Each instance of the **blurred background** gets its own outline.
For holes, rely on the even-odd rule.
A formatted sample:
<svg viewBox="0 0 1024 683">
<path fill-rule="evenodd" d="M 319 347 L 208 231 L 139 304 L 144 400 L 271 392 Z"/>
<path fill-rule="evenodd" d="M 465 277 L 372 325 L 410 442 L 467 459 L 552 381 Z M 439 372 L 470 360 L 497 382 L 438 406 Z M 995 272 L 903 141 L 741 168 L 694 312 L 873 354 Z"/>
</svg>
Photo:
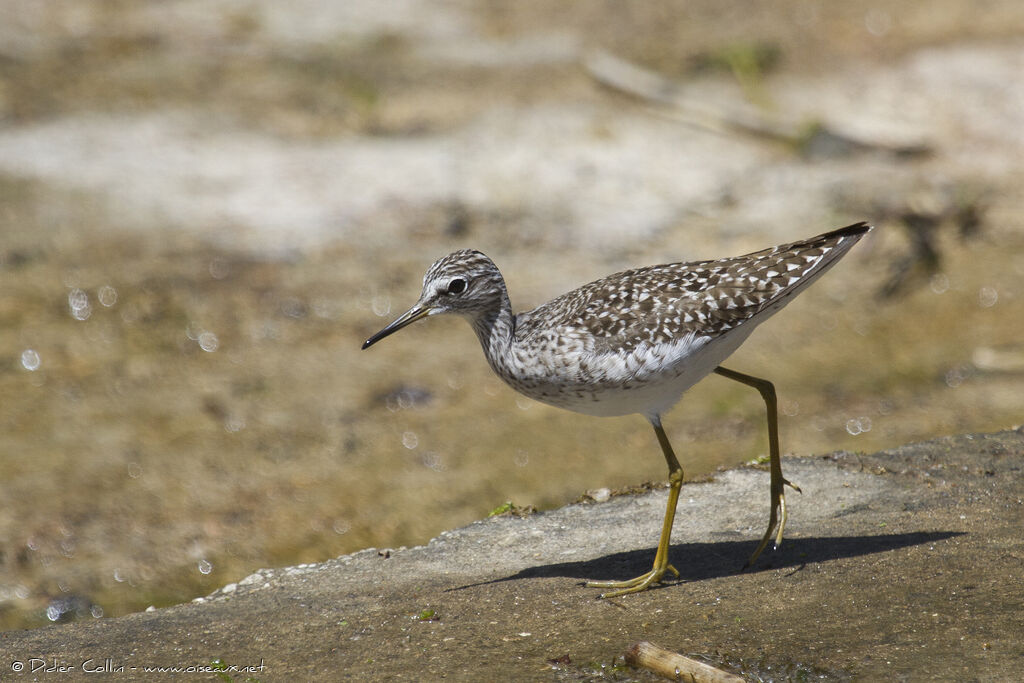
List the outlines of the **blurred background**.
<svg viewBox="0 0 1024 683">
<path fill-rule="evenodd" d="M 641 417 L 596 419 L 532 403 L 493 378 L 469 328 L 457 318 L 425 321 L 364 353 L 359 344 L 418 298 L 422 273 L 434 259 L 459 247 L 481 248 L 503 269 L 516 310 L 527 309 L 587 281 L 631 266 L 741 254 L 866 219 L 878 227 L 830 273 L 752 336 L 729 367 L 774 380 L 781 398 L 783 451 L 808 456 L 840 449 L 872 451 L 945 434 L 1006 428 L 1022 422 L 1024 362 L 1024 5 L 1014 0 L 939 0 L 931 3 L 698 0 L 659 3 L 496 1 L 166 0 L 162 2 L 2 0 L 0 15 L 0 628 L 25 628 L 73 618 L 93 619 L 189 600 L 263 567 L 318 561 L 362 548 L 422 544 L 441 531 L 480 519 L 507 500 L 544 509 L 667 477 L 657 443 Z M 762 457 L 767 450 L 762 403 L 755 391 L 713 376 L 692 390 L 664 421 L 690 479 Z M 814 502 L 813 486 L 800 483 L 790 514 Z"/>
</svg>

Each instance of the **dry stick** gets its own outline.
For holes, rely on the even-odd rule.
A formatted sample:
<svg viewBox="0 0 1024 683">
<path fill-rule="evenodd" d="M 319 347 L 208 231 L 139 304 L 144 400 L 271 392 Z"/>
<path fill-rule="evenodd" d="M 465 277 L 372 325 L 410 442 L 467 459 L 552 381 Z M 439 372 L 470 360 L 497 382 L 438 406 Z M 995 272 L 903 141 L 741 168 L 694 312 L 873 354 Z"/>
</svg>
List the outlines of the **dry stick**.
<svg viewBox="0 0 1024 683">
<path fill-rule="evenodd" d="M 664 676 L 689 683 L 743 683 L 744 679 L 698 661 L 661 648 L 647 641 L 641 641 L 632 646 L 625 654 L 626 662 L 635 667 L 642 667 Z"/>
<path fill-rule="evenodd" d="M 786 142 L 792 141 L 795 136 L 794 132 L 772 124 L 755 115 L 739 111 L 725 112 L 710 104 L 685 97 L 679 84 L 655 72 L 604 51 L 595 51 L 585 57 L 584 66 L 588 73 L 602 85 L 654 104 L 665 105 L 673 109 L 673 117 L 693 126 L 720 133 L 725 133 L 732 129 Z"/>
<path fill-rule="evenodd" d="M 583 65 L 589 75 L 604 86 L 668 109 L 660 109 L 659 113 L 670 116 L 689 125 L 720 133 L 733 131 L 781 142 L 797 148 L 809 143 L 808 132 L 803 126 L 773 123 L 757 112 L 738 103 L 729 111 L 693 97 L 687 97 L 679 84 L 659 74 L 604 51 L 593 51 L 584 58 Z M 849 152 L 861 150 L 880 151 L 903 157 L 927 154 L 931 150 L 926 143 L 919 141 L 880 142 L 860 139 L 856 136 L 839 132 L 822 123 L 812 129 L 814 135 L 831 141 L 832 146 Z"/>
</svg>

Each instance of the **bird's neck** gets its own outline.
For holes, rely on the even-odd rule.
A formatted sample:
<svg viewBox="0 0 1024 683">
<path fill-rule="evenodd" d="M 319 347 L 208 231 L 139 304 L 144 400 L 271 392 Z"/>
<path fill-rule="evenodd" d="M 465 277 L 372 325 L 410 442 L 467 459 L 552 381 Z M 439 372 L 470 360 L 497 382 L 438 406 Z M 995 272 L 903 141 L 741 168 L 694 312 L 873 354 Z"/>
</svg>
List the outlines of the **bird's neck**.
<svg viewBox="0 0 1024 683">
<path fill-rule="evenodd" d="M 471 319 L 471 323 L 490 365 L 497 370 L 496 364 L 500 364 L 510 351 L 513 342 L 515 325 L 515 318 L 507 295 L 503 295 L 496 305 Z"/>
</svg>

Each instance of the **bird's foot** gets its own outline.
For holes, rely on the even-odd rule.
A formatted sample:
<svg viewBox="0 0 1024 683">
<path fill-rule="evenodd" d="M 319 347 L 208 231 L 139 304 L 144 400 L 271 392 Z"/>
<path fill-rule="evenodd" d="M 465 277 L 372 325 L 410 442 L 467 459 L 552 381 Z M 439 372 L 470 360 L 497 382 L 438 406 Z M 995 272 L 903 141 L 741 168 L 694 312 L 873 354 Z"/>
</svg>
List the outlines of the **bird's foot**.
<svg viewBox="0 0 1024 683">
<path fill-rule="evenodd" d="M 643 574 L 632 579 L 620 581 L 588 581 L 585 585 L 589 587 L 608 588 L 617 589 L 612 591 L 600 594 L 600 598 L 612 598 L 631 593 L 639 592 L 648 589 L 652 584 L 662 581 L 665 572 L 670 572 L 674 577 L 679 578 L 679 572 L 670 564 L 666 563 L 661 567 L 655 567 Z"/>
<path fill-rule="evenodd" d="M 771 540 L 773 532 L 776 532 L 774 542 L 773 549 L 777 549 L 781 545 L 787 518 L 787 508 L 782 486 L 780 485 L 777 496 L 773 496 L 772 507 L 770 513 L 769 525 L 761 541 L 742 569 L 744 571 L 751 567 Z M 787 480 L 783 479 L 783 484 L 789 486 L 798 492 L 801 492 L 800 488 Z"/>
</svg>

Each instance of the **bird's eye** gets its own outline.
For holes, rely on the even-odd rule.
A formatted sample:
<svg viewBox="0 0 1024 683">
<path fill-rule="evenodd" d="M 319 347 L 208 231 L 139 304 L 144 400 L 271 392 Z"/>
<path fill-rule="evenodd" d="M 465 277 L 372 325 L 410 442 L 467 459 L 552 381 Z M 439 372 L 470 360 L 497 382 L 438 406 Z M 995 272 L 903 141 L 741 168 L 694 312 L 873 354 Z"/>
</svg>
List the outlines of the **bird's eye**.
<svg viewBox="0 0 1024 683">
<path fill-rule="evenodd" d="M 461 278 L 454 278 L 448 283 L 447 293 L 450 294 L 457 295 L 463 293 L 467 287 L 467 283 L 465 279 Z"/>
</svg>

